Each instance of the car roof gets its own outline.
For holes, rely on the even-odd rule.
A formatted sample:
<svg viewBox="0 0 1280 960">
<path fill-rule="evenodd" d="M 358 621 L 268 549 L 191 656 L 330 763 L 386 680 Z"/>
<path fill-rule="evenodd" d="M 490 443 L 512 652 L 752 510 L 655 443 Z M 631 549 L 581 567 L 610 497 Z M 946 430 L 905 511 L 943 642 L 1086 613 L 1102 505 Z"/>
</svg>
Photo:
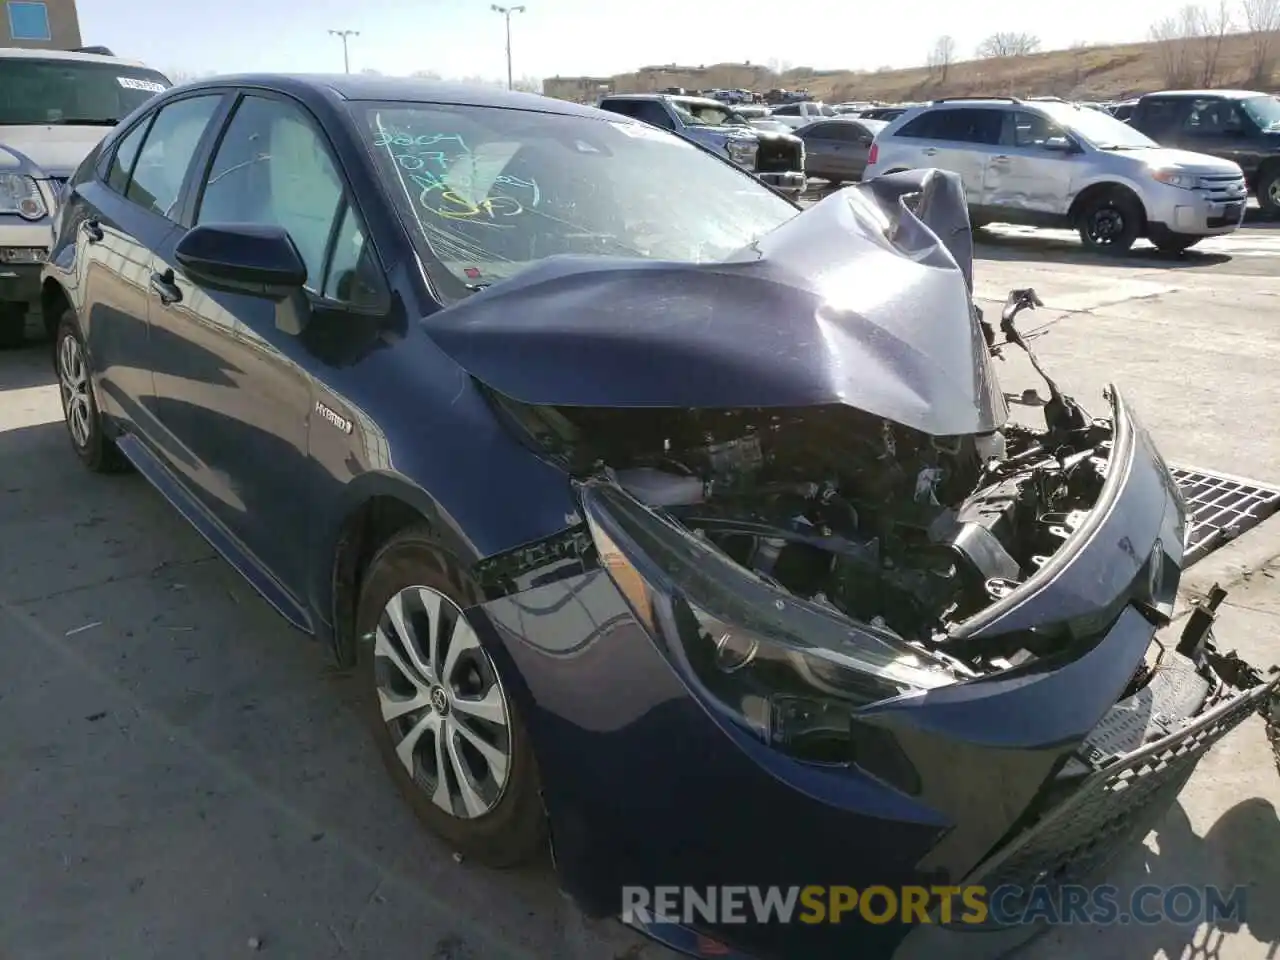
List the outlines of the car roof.
<svg viewBox="0 0 1280 960">
<path fill-rule="evenodd" d="M 829 123 L 835 123 L 852 127 L 860 127 L 872 133 L 878 133 L 888 126 L 888 120 L 875 120 L 864 118 L 860 116 L 819 116 L 818 119 L 806 124 L 795 131 L 796 136 L 818 127 L 825 127 Z"/>
<path fill-rule="evenodd" d="M 922 104 L 917 107 L 907 107 L 907 109 L 925 109 L 957 107 L 1008 107 L 1018 102 L 1010 98 L 994 98 L 951 98 L 932 101 Z M 1021 101 L 1029 106 L 1034 106 L 1046 101 Z M 886 107 L 874 109 L 901 109 L 901 107 Z"/>
<path fill-rule="evenodd" d="M 112 56 L 74 51 L 67 51 L 51 49 L 10 48 L 0 47 L 0 60 L 17 59 L 34 59 L 43 60 L 88 62 L 121 65 L 152 69 L 140 61 Z"/>
<path fill-rule="evenodd" d="M 554 114 L 598 118 L 607 115 L 597 108 L 536 94 L 505 90 L 488 86 L 441 82 L 424 79 L 355 74 L 237 74 L 204 78 L 189 84 L 183 88 L 214 87 L 256 87 L 297 94 L 310 93 L 336 97 L 348 101 L 374 101 L 439 103 L 466 106 L 511 108 Z M 617 121 L 618 116 L 607 114 L 609 119 Z"/>
<path fill-rule="evenodd" d="M 1241 99 L 1257 97 L 1268 97 L 1273 95 L 1261 91 L 1243 90 L 1225 90 L 1221 89 L 1207 90 L 1193 90 L 1179 89 L 1153 92 L 1149 93 L 1138 99 L 1145 99 L 1150 97 L 1210 99 Z"/>
</svg>

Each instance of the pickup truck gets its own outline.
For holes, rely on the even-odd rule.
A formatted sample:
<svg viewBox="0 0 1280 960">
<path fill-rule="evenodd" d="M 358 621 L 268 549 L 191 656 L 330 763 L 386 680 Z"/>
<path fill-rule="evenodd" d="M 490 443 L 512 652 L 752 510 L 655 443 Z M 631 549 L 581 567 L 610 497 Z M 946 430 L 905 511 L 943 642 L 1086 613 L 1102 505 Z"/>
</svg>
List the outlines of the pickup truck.
<svg viewBox="0 0 1280 960">
<path fill-rule="evenodd" d="M 771 112 L 770 119 L 783 123 L 795 129 L 808 125 L 819 120 L 839 116 L 834 108 L 824 103 L 813 101 L 798 101 L 777 106 Z"/>
<path fill-rule="evenodd" d="M 1273 217 L 1280 213 L 1280 98 L 1261 92 L 1237 90 L 1185 90 L 1152 93 L 1139 98 L 1127 122 L 1159 144 L 1211 155 L 1237 163 L 1244 172 L 1249 191 L 1256 196 L 1262 212 Z"/>
<path fill-rule="evenodd" d="M 601 109 L 640 120 L 688 139 L 716 152 L 756 175 L 763 182 L 795 198 L 803 191 L 806 184 L 804 142 L 792 134 L 758 129 L 730 107 L 710 98 L 656 94 L 625 94 L 605 97 L 598 103 Z"/>
</svg>

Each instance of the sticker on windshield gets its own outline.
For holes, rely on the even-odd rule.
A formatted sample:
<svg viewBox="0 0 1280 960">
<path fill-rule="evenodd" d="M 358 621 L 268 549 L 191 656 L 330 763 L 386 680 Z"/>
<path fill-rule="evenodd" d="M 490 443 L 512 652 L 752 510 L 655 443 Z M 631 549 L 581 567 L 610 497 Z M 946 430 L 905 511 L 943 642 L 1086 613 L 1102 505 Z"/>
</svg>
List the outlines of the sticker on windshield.
<svg viewBox="0 0 1280 960">
<path fill-rule="evenodd" d="M 128 77 L 116 77 L 117 81 L 120 86 L 126 89 L 145 91 L 156 93 L 165 91 L 167 88 L 162 84 L 158 82 Z"/>
<path fill-rule="evenodd" d="M 671 145 L 685 146 L 692 148 L 691 144 L 681 138 L 641 122 L 630 123 L 609 121 L 611 125 L 627 136 L 632 138 L 656 140 Z"/>
</svg>

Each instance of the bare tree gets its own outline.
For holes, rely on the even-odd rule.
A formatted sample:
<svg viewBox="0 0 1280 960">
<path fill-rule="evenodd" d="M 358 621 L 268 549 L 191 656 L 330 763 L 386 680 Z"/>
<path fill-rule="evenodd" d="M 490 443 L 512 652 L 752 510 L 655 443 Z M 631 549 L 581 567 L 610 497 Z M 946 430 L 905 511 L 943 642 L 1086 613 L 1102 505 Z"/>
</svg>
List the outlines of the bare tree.
<svg viewBox="0 0 1280 960">
<path fill-rule="evenodd" d="M 1194 82 L 1195 66 L 1194 45 L 1200 21 L 1197 6 L 1186 7 L 1177 15 L 1166 17 L 1154 24 L 1150 32 L 1151 39 L 1155 43 L 1166 87 L 1188 87 Z"/>
<path fill-rule="evenodd" d="M 1199 22 L 1194 33 L 1199 37 L 1200 57 L 1200 82 L 1205 87 L 1212 87 L 1217 83 L 1221 54 L 1225 37 L 1232 29 L 1232 14 L 1227 0 L 1219 0 L 1217 8 L 1196 7 L 1194 15 Z"/>
<path fill-rule="evenodd" d="M 438 72 L 431 70 L 420 70 L 412 72 L 411 77 L 425 80 L 438 81 L 442 79 L 440 74 Z"/>
<path fill-rule="evenodd" d="M 526 75 L 515 81 L 513 85 L 513 89 L 525 92 L 543 94 L 543 81 L 539 78 L 528 76 Z"/>
<path fill-rule="evenodd" d="M 953 38 L 947 34 L 938 38 L 928 58 L 927 64 L 931 74 L 936 73 L 940 83 L 946 82 L 951 64 L 954 62 L 956 46 Z"/>
<path fill-rule="evenodd" d="M 1040 39 L 1033 34 L 1018 32 L 998 32 L 989 36 L 978 45 L 976 52 L 977 56 L 984 59 L 1025 56 L 1037 52 L 1040 48 Z"/>
<path fill-rule="evenodd" d="M 1243 0 L 1242 6 L 1246 27 L 1250 34 L 1250 82 L 1259 86 L 1269 86 L 1275 68 L 1277 37 L 1280 32 L 1280 0 Z"/>
<path fill-rule="evenodd" d="M 217 75 L 213 72 L 196 72 L 178 69 L 166 71 L 166 75 L 174 86 Z"/>
</svg>

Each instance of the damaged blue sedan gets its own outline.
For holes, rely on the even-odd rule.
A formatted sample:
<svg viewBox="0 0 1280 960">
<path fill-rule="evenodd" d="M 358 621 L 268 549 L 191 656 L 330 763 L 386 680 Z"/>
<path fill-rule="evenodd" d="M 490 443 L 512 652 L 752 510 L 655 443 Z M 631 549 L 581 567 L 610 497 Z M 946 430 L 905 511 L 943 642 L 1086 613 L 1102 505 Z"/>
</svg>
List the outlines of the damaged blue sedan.
<svg viewBox="0 0 1280 960">
<path fill-rule="evenodd" d="M 1013 424 L 991 357 L 1024 348 L 1015 315 L 1038 302 L 1032 290 L 1015 291 L 998 321 L 973 304 L 971 238 L 959 181 L 935 170 L 889 176 L 833 194 L 805 212 L 718 154 L 631 119 L 545 98 L 375 77 L 244 76 L 206 80 L 166 91 L 121 123 L 82 164 L 65 191 L 42 293 L 73 453 L 92 471 L 136 468 L 292 624 L 358 671 L 371 728 L 393 779 L 424 824 L 470 858 L 505 867 L 552 849 L 560 884 L 591 914 L 619 915 L 624 888 L 841 885 L 1066 884 L 1090 877 L 1164 813 L 1206 749 L 1269 701 L 1277 683 L 1214 644 L 1212 600 L 1176 630 L 1170 622 L 1188 534 L 1185 505 L 1151 438 L 1118 388 L 1088 413 L 1046 374 L 1042 426 Z M 632 921 L 677 949 L 759 957 L 933 956 L 958 935 L 947 923 L 776 925 L 681 916 Z M 1025 931 L 991 925 L 978 939 L 996 953 Z"/>
</svg>

